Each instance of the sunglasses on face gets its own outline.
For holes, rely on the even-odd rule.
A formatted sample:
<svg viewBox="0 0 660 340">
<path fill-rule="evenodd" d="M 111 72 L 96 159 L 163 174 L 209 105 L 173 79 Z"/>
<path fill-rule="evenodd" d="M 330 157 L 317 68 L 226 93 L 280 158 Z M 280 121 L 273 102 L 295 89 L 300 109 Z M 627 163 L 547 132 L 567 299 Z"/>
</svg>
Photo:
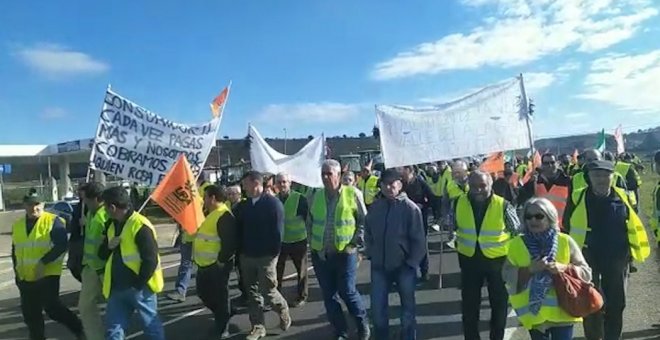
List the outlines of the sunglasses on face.
<svg viewBox="0 0 660 340">
<path fill-rule="evenodd" d="M 551 161 L 546 161 L 541 163 L 544 165 L 552 165 L 556 163 L 557 162 Z"/>
<path fill-rule="evenodd" d="M 545 215 L 541 213 L 537 213 L 539 214 L 526 214 L 525 217 L 526 220 L 530 220 L 534 219 L 539 220 L 543 220 L 545 217 Z"/>
</svg>

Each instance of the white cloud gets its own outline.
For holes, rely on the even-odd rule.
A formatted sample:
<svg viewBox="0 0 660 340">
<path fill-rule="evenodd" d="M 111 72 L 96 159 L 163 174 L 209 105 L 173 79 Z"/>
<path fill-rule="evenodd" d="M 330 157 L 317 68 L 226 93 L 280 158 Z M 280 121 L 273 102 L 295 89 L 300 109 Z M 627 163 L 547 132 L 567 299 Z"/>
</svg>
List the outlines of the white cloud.
<svg viewBox="0 0 660 340">
<path fill-rule="evenodd" d="M 564 118 L 569 119 L 577 119 L 585 117 L 588 115 L 586 112 L 575 112 L 573 113 L 569 113 L 564 115 Z"/>
<path fill-rule="evenodd" d="M 54 78 L 69 77 L 79 75 L 91 75 L 103 73 L 109 70 L 109 65 L 101 61 L 95 59 L 91 56 L 82 52 L 76 51 L 60 45 L 52 44 L 39 44 L 31 47 L 23 47 L 16 50 L 14 54 L 31 68 L 43 75 L 50 78 Z"/>
<path fill-rule="evenodd" d="M 351 104 L 328 102 L 321 102 L 317 103 L 272 104 L 267 106 L 262 109 L 258 116 L 259 121 L 284 121 L 302 123 L 330 123 L 345 122 L 351 120 L 364 109 L 366 105 L 360 104 Z"/>
<path fill-rule="evenodd" d="M 556 71 L 561 73 L 565 73 L 578 70 L 582 67 L 581 63 L 576 61 L 569 61 L 562 64 L 557 67 Z"/>
<path fill-rule="evenodd" d="M 660 48 L 647 53 L 634 55 L 613 54 L 593 61 L 590 68 L 590 72 L 585 79 L 585 92 L 581 93 L 578 97 L 595 100 L 611 104 L 618 108 L 636 113 L 649 113 L 660 112 L 660 97 L 657 92 L 660 87 Z"/>
<path fill-rule="evenodd" d="M 48 107 L 43 110 L 40 115 L 41 118 L 47 120 L 55 120 L 59 119 L 64 118 L 68 116 L 68 112 L 64 109 L 59 107 Z"/>
<path fill-rule="evenodd" d="M 523 74 L 525 86 L 526 90 L 540 90 L 545 88 L 553 84 L 557 79 L 555 75 L 551 73 L 539 72 L 535 72 L 537 73 L 531 72 L 533 73 L 527 73 Z"/>
<path fill-rule="evenodd" d="M 555 1 L 543 0 L 464 0 L 463 2 L 472 6 L 497 6 L 498 20 L 487 20 L 467 33 L 456 33 L 447 35 L 436 41 L 423 43 L 376 65 L 371 76 L 377 80 L 382 80 L 426 74 L 436 74 L 447 70 L 474 69 L 484 66 L 501 66 L 508 67 L 521 65 L 538 59 L 546 55 L 557 53 L 574 46 L 584 52 L 591 52 L 605 48 L 627 39 L 634 35 L 644 21 L 658 14 L 651 1 L 643 0 L 622 0 L 615 3 L 611 0 L 559 0 Z"/>
</svg>

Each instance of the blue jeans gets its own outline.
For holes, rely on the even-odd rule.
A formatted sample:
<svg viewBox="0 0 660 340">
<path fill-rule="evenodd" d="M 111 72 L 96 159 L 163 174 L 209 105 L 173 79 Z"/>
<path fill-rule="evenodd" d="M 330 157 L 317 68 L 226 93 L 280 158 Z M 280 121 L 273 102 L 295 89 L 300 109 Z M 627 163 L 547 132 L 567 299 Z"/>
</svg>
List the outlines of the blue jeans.
<svg viewBox="0 0 660 340">
<path fill-rule="evenodd" d="M 539 331 L 534 329 L 530 330 L 530 335 L 532 340 L 569 340 L 573 338 L 573 325 L 568 326 L 552 327 L 547 329 L 543 333 Z"/>
<path fill-rule="evenodd" d="M 184 296 L 186 296 L 187 289 L 190 283 L 193 266 L 192 255 L 192 243 L 182 243 L 180 247 L 180 255 L 181 253 L 180 265 L 178 269 L 178 273 L 177 280 L 175 284 L 175 288 L 177 292 Z"/>
<path fill-rule="evenodd" d="M 388 311 L 389 305 L 388 296 L 391 285 L 395 283 L 401 300 L 401 312 L 400 316 L 401 324 L 401 338 L 407 340 L 416 339 L 415 291 L 416 283 L 416 269 L 405 264 L 398 269 L 391 271 L 387 271 L 380 269 L 371 268 L 371 310 L 375 333 L 375 339 L 389 339 L 389 316 Z"/>
<path fill-rule="evenodd" d="M 344 253 L 340 253 L 328 255 L 325 260 L 321 259 L 316 251 L 312 251 L 312 261 L 315 273 L 321 289 L 327 316 L 330 323 L 333 327 L 337 337 L 342 336 L 347 337 L 347 323 L 343 313 L 342 308 L 338 300 L 338 296 L 344 301 L 350 314 L 354 317 L 358 330 L 358 334 L 362 335 L 368 332 L 368 326 L 367 313 L 360 295 L 356 287 L 357 257 L 357 253 L 350 254 Z"/>
<path fill-rule="evenodd" d="M 132 288 L 120 291 L 113 290 L 110 295 L 107 303 L 106 312 L 106 340 L 121 340 L 125 339 L 125 335 L 124 330 L 129 327 L 133 312 L 137 310 L 142 323 L 145 337 L 151 340 L 164 340 L 165 338 L 163 326 L 158 316 L 157 307 L 157 295 L 148 288 L 140 290 Z"/>
</svg>

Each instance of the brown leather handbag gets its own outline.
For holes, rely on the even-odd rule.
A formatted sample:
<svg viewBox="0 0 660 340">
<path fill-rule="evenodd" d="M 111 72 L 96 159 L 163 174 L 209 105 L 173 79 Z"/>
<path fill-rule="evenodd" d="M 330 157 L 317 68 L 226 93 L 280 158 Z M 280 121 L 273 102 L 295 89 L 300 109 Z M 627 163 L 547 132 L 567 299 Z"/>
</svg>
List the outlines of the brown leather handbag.
<svg viewBox="0 0 660 340">
<path fill-rule="evenodd" d="M 577 317 L 585 317 L 600 310 L 603 306 L 603 299 L 601 295 L 594 285 L 581 279 L 573 266 L 569 266 L 565 272 L 553 275 L 553 284 L 556 291 L 559 307 L 572 316 Z"/>
</svg>

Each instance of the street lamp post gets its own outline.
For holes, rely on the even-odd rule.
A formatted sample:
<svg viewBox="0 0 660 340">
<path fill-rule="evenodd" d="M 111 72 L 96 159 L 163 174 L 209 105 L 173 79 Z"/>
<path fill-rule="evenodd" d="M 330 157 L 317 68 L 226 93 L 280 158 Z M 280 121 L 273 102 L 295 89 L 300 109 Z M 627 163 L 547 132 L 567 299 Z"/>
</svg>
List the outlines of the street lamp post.
<svg viewBox="0 0 660 340">
<path fill-rule="evenodd" d="M 287 152 L 287 129 L 285 128 L 283 129 L 284 133 L 284 154 L 288 153 Z"/>
</svg>

